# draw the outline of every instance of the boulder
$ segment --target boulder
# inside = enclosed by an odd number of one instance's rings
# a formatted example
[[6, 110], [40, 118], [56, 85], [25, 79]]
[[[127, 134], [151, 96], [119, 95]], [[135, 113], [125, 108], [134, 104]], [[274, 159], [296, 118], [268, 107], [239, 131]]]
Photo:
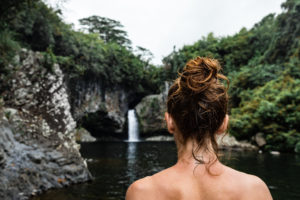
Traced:
[[251, 144], [246, 141], [237, 141], [235, 137], [229, 134], [224, 134], [217, 137], [217, 142], [219, 146], [220, 149], [229, 149], [246, 150], [257, 150], [257, 147]]
[[258, 146], [259, 147], [263, 147], [266, 143], [266, 141], [264, 137], [264, 134], [259, 132], [259, 133], [256, 134], [254, 138], [256, 143]]
[[166, 111], [166, 106], [165, 99], [163, 94], [155, 94], [153, 95], [149, 95], [143, 98], [139, 104], [137, 104], [135, 108], [137, 117], [138, 118], [140, 134], [146, 137], [150, 136], [154, 134], [165, 134], [167, 133], [165, 120], [164, 119], [164, 114]]

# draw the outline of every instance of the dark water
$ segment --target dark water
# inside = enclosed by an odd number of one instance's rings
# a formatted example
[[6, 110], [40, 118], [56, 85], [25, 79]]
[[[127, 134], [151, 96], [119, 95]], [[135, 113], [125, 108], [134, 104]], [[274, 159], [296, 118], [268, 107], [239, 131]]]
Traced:
[[[136, 143], [114, 142], [100, 142], [96, 143], [86, 143], [82, 145], [81, 151], [83, 156], [89, 160], [88, 165], [91, 172], [95, 178], [94, 182], [77, 185], [57, 190], [53, 190], [46, 193], [39, 197], [33, 198], [35, 200], [111, 200], [124, 199], [127, 187], [135, 180], [155, 173], [176, 163], [176, 148], [174, 142], [144, 142]], [[248, 152], [234, 152], [224, 152], [224, 161], [227, 165], [241, 171], [259, 176], [266, 182], [269, 187], [273, 197], [276, 200], [300, 200], [300, 156], [291, 154], [272, 155], [268, 154], [260, 154]]]

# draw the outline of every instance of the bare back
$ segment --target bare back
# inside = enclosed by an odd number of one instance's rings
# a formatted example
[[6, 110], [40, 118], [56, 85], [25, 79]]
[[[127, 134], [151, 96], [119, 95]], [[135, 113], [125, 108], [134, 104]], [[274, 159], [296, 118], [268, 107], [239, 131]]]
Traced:
[[130, 186], [126, 195], [126, 200], [170, 200], [168, 199], [177, 200], [220, 200], [218, 199], [227, 200], [254, 200], [271, 200], [272, 198], [268, 189], [264, 182], [257, 177], [240, 172], [237, 171], [218, 163], [212, 167], [209, 172], [202, 164], [196, 167], [186, 166], [177, 163], [177, 164], [150, 177], [147, 177], [137, 181]]
[[168, 132], [174, 135], [174, 139], [177, 147], [178, 160], [177, 164], [150, 177], [144, 178], [133, 183], [129, 188], [126, 195], [126, 200], [220, 200], [271, 200], [272, 198], [268, 188], [262, 180], [254, 176], [239, 172], [223, 165], [217, 159], [218, 146], [216, 138], [227, 130], [229, 118], [227, 114], [228, 97], [227, 88], [222, 81], [230, 82], [220, 71], [221, 67], [217, 60], [202, 57], [198, 57], [187, 62], [182, 71], [169, 89], [167, 101], [167, 110], [165, 116]]

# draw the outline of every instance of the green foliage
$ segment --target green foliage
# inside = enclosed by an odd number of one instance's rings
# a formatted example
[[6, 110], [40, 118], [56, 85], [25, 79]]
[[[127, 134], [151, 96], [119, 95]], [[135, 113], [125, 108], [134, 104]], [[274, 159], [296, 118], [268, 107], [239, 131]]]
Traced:
[[5, 115], [6, 119], [10, 120], [11, 116], [11, 112], [7, 111], [9, 112], [5, 112]]
[[132, 43], [131, 42], [127, 37], [127, 33], [123, 30], [122, 31], [123, 26], [120, 22], [115, 20], [103, 17], [97, 16], [94, 15], [87, 18], [80, 19], [79, 21], [81, 25], [85, 27], [85, 29], [89, 31], [89, 33], [95, 33], [99, 34], [100, 38], [106, 42], [107, 43], [116, 43], [123, 46], [128, 46]]
[[282, 72], [284, 68], [283, 65], [267, 65], [257, 64], [259, 65], [251, 66], [245, 66], [241, 67], [239, 71], [235, 71], [230, 73], [228, 77], [231, 81], [229, 93], [230, 93], [231, 100], [230, 103], [231, 107], [237, 107], [240, 103], [242, 96], [246, 96], [244, 91], [251, 90], [259, 86], [262, 86], [268, 82], [277, 78]]
[[212, 57], [218, 59], [223, 67], [225, 73], [231, 81], [229, 93], [230, 95], [230, 112], [231, 116], [230, 133], [240, 139], [245, 139], [250, 140], [257, 132], [262, 132], [266, 139], [267, 143], [265, 147], [268, 150], [293, 151], [297, 148], [295, 146], [300, 140], [300, 102], [299, 98], [300, 94], [300, 66], [299, 55], [300, 43], [299, 39], [300, 31], [300, 2], [297, 0], [288, 0], [282, 5], [284, 12], [275, 17], [274, 13], [265, 17], [250, 30], [244, 28], [234, 35], [220, 38], [215, 37], [212, 33], [191, 45], [187, 45], [178, 50], [174, 49], [170, 55], [164, 58], [165, 70], [164, 76], [169, 80], [175, 78], [188, 60], [198, 56]]
[[43, 62], [44, 60], [43, 67], [44, 67], [48, 70], [52, 72], [55, 70], [53, 68], [55, 63], [57, 63], [57, 59], [53, 52], [51, 48], [48, 48], [46, 52], [43, 53]]
[[299, 59], [300, 43], [300, 37], [299, 39], [300, 31], [300, 0], [288, 0], [281, 5], [285, 11], [277, 17], [276, 24], [270, 46], [269, 47], [265, 54], [265, 60], [270, 63], [288, 61], [292, 58]]
[[55, 46], [55, 35], [59, 33], [62, 22], [58, 14], [61, 11], [50, 8], [41, 1], [36, 0], [31, 3], [29, 3], [20, 10], [12, 20], [7, 23], [9, 27], [12, 31], [16, 32], [16, 37], [24, 46], [33, 50], [40, 51], [45, 51], [50, 46]]
[[18, 14], [26, 7], [28, 7], [35, 3], [37, 1], [35, 0], [1, 0], [0, 13], [0, 30], [6, 29], [9, 24], [16, 16]]
[[18, 42], [16, 42], [13, 38], [13, 33], [10, 31], [6, 29], [7, 30], [0, 31], [0, 56], [1, 54], [0, 61], [0, 73], [6, 73], [8, 69], [7, 68], [8, 64], [12, 62], [13, 57], [14, 57], [17, 50], [19, 50], [20, 47]]
[[249, 139], [257, 133], [262, 131], [268, 144], [264, 147], [268, 150], [293, 151], [299, 152], [300, 130], [300, 63], [299, 59], [300, 45], [299, 37], [300, 33], [300, 2], [296, 0], [287, 0], [282, 6], [284, 10], [279, 16], [272, 14], [265, 17], [252, 28], [248, 30], [244, 28], [232, 36], [216, 37], [211, 33], [191, 45], [187, 45], [178, 50], [174, 47], [173, 51], [163, 59], [164, 67], [160, 68], [149, 64], [152, 54], [142, 47], [138, 47], [138, 52], [133, 51], [122, 25], [118, 21], [98, 16], [93, 16], [81, 19], [80, 22], [89, 33], [82, 32], [73, 30], [72, 25], [65, 24], [61, 19], [60, 11], [49, 7], [41, 0], [1, 0], [0, 17], [0, 93], [7, 89], [5, 84], [9, 78], [10, 70], [9, 66], [19, 48], [23, 47], [44, 52], [44, 67], [51, 71], [54, 63], [59, 63], [67, 78], [70, 82], [83, 79], [100, 82], [101, 87], [112, 89], [118, 87], [128, 90], [137, 99], [151, 93], [157, 93], [164, 81], [173, 80], [188, 60], [197, 56], [213, 57], [219, 60], [231, 82], [230, 96], [231, 128], [230, 133], [241, 139]]
[[13, 64], [14, 62], [13, 58], [20, 47], [18, 42], [16, 42], [13, 38], [14, 33], [6, 29], [1, 31], [0, 32], [0, 95], [3, 91], [8, 89], [7, 83], [10, 77], [12, 72], [10, 67], [9, 64]]
[[172, 53], [163, 59], [163, 62], [165, 66], [165, 76], [167, 80], [174, 80], [176, 77], [178, 72], [183, 68], [185, 64], [188, 60], [197, 56], [220, 58], [220, 57], [217, 51], [218, 49], [218, 45], [220, 41], [219, 39], [214, 37], [213, 33], [209, 33], [207, 37], [204, 37], [193, 45], [188, 45], [184, 46], [181, 50], [176, 51], [175, 46]]
[[[79, 79], [83, 79], [100, 82], [102, 88], [106, 88], [111, 89], [119, 86], [130, 91], [138, 96], [142, 96], [146, 94], [158, 92], [160, 80], [156, 80], [159, 74], [157, 68], [149, 64], [149, 60], [144, 60], [142, 55], [145, 55], [146, 50], [141, 54], [135, 55], [130, 46], [130, 41], [127, 37], [127, 33], [121, 29], [124, 27], [117, 21], [110, 19], [97, 16], [88, 17], [80, 20], [81, 24], [86, 26], [90, 33], [86, 33], [73, 30], [72, 26], [64, 23], [60, 16], [60, 11], [49, 7], [42, 0], [14, 1], [14, 3], [4, 0], [3, 6], [10, 10], [15, 16], [5, 16], [0, 13], [0, 19], [2, 19], [0, 26], [7, 28], [1, 31], [0, 48], [1, 53], [0, 60], [1, 66], [8, 66], [20, 46], [31, 49], [35, 51], [42, 51], [44, 56], [44, 61], [43, 66], [51, 71], [54, 63], [59, 63], [61, 67], [71, 82]], [[1, 67], [1, 72], [7, 68]], [[3, 76], [0, 81], [4, 81]]]
[[259, 132], [263, 132], [266, 137], [267, 143], [266, 149], [286, 151], [293, 150], [296, 142], [300, 140], [300, 83], [300, 79], [296, 79], [287, 74], [288, 70], [276, 79], [270, 81], [263, 85], [252, 90], [246, 90], [240, 93], [242, 99], [239, 107], [231, 109], [231, 128], [230, 133], [240, 139], [245, 139], [250, 138]]

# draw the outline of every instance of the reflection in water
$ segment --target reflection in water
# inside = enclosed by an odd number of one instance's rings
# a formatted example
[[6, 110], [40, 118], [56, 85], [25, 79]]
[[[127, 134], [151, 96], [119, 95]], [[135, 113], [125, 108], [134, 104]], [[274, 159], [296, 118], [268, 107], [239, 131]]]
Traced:
[[126, 174], [129, 179], [129, 183], [130, 183], [134, 182], [137, 178], [136, 170], [135, 167], [137, 163], [136, 157], [137, 153], [137, 142], [128, 142], [127, 153], [127, 169]]
[[[83, 157], [94, 161], [87, 163], [92, 174], [95, 178], [94, 182], [81, 184], [57, 190], [50, 191], [38, 197], [33, 198], [32, 200], [106, 200], [115, 200], [124, 199], [127, 188], [134, 181], [143, 177], [152, 175], [163, 169], [170, 167], [177, 162], [176, 145], [172, 142], [98, 142], [94, 143], [86, 143], [82, 144], [81, 152]], [[263, 179], [269, 187], [274, 200], [300, 200], [300, 189], [299, 185], [300, 175], [299, 171], [300, 163], [300, 156], [291, 154], [282, 154], [274, 156], [267, 153], [259, 154], [255, 152], [230, 152], [224, 151], [223, 154], [224, 163], [231, 167], [244, 172], [256, 175]]]

